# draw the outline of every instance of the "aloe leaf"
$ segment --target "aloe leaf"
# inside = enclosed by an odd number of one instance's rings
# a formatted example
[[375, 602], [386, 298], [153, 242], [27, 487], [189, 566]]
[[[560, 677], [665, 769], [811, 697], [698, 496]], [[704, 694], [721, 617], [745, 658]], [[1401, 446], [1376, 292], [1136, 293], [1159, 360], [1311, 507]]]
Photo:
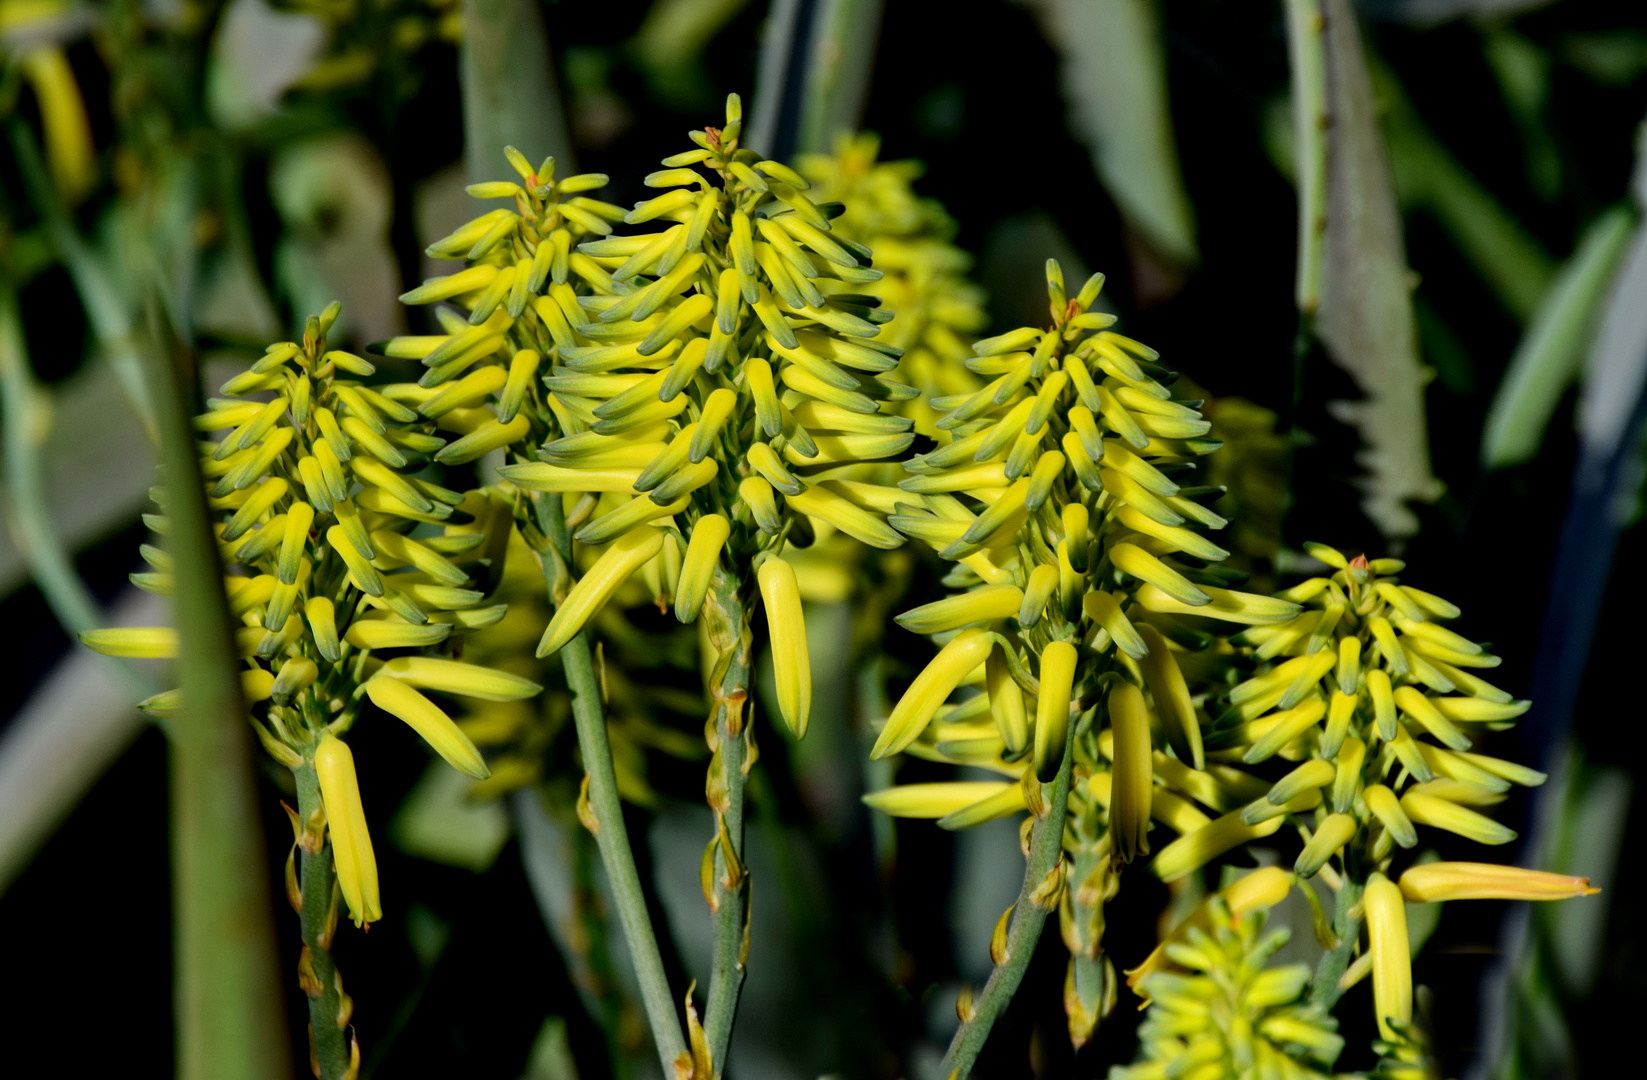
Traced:
[[[256, 797], [251, 748], [217, 550], [181, 388], [170, 358], [152, 341], [138, 349], [153, 396], [169, 491], [170, 547], [176, 565], [175, 614], [180, 640], [179, 681], [186, 706], [172, 719], [170, 733], [171, 828], [178, 1075], [189, 1080], [272, 1080], [290, 1076], [282, 981], [276, 960], [269, 874]], [[158, 300], [151, 303], [152, 318], [160, 318]]]
[[[1415, 323], [1401, 224], [1356, 17], [1346, 0], [1297, 0], [1305, 15], [1292, 19], [1294, 30], [1320, 28], [1322, 88], [1319, 98], [1330, 121], [1323, 136], [1325, 179], [1318, 227], [1322, 230], [1314, 330], [1332, 361], [1351, 375], [1364, 396], [1362, 401], [1341, 403], [1334, 414], [1360, 429], [1365, 450], [1364, 510], [1388, 537], [1411, 536], [1419, 525], [1407, 502], [1434, 499], [1439, 487], [1431, 472]], [[1301, 159], [1297, 175], [1307, 178], [1316, 163]], [[1310, 87], [1294, 89], [1300, 100], [1315, 92]], [[1300, 282], [1300, 298], [1309, 294], [1308, 282]], [[1308, 141], [1300, 140], [1299, 153], [1307, 152]]]
[[1609, 211], [1593, 223], [1543, 299], [1515, 351], [1488, 414], [1482, 442], [1482, 463], [1488, 470], [1527, 462], [1537, 455], [1552, 416], [1567, 387], [1578, 376], [1592, 333], [1595, 319], [1635, 225], [1634, 214], [1624, 206]]
[[464, 0], [461, 70], [465, 136], [465, 171], [473, 182], [496, 178], [505, 145], [515, 146], [534, 162], [549, 154], [556, 158], [558, 175], [568, 175], [572, 170], [571, 147], [540, 8], [536, 0]]
[[1070, 127], [1090, 149], [1100, 179], [1128, 225], [1158, 254], [1181, 266], [1198, 260], [1193, 209], [1181, 175], [1168, 104], [1165, 49], [1154, 0], [1117, 0], [1097, 4], [1071, 0], [1034, 0], [1048, 38], [1060, 54], [1061, 83], [1071, 110]]

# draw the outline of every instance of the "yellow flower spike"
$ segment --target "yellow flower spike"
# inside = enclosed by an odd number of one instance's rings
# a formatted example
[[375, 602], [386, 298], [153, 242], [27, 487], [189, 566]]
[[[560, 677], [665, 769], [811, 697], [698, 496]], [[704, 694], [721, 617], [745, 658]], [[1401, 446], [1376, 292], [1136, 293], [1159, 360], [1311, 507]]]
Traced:
[[696, 619], [704, 601], [720, 556], [730, 533], [730, 523], [721, 514], [705, 514], [693, 527], [681, 567], [675, 602], [676, 619], [683, 623], [690, 623]]
[[97, 629], [81, 632], [78, 636], [84, 645], [101, 654], [117, 657], [143, 659], [174, 659], [178, 654], [178, 633], [173, 627], [124, 627]]
[[413, 686], [445, 693], [491, 701], [507, 701], [531, 698], [543, 691], [539, 684], [511, 673], [456, 661], [426, 657], [399, 657], [389, 661], [380, 669], [378, 677], [393, 678]]
[[902, 751], [920, 735], [949, 694], [975, 669], [986, 660], [993, 645], [993, 638], [980, 630], [964, 630], [939, 652], [911, 684], [892, 711], [870, 754], [872, 761]]
[[1009, 666], [1003, 652], [997, 649], [991, 651], [986, 661], [986, 689], [993, 717], [1008, 754], [1017, 756], [1028, 744], [1029, 724], [1022, 690], [1011, 676]]
[[382, 919], [376, 863], [363, 809], [352, 753], [344, 742], [328, 734], [323, 737], [314, 754], [314, 762], [332, 844], [338, 883], [352, 918], [358, 927]]
[[1381, 1036], [1389, 1041], [1399, 1038], [1397, 1027], [1404, 1029], [1412, 1020], [1412, 973], [1404, 899], [1400, 890], [1382, 874], [1374, 872], [1368, 882], [1363, 898], [1370, 942], [1376, 1018]]
[[1330, 815], [1318, 825], [1313, 835], [1296, 860], [1294, 870], [1302, 878], [1313, 877], [1354, 836], [1357, 827], [1355, 819], [1347, 813], [1335, 813]]
[[453, 721], [435, 704], [405, 681], [379, 676], [365, 683], [366, 695], [382, 710], [406, 722], [446, 761], [460, 771], [477, 779], [485, 779], [490, 773], [479, 752]]
[[872, 808], [895, 817], [940, 819], [964, 810], [987, 799], [1022, 788], [1016, 781], [966, 781], [898, 785], [864, 795], [861, 800]]
[[1470, 899], [1486, 899], [1548, 901], [1595, 894], [1601, 891], [1590, 886], [1588, 878], [1525, 869], [1511, 866], [1466, 862], [1434, 862], [1411, 867], [1402, 874], [1398, 885], [1406, 900], [1416, 903]]
[[1285, 820], [1283, 814], [1253, 825], [1242, 822], [1240, 811], [1233, 811], [1212, 821], [1208, 826], [1180, 837], [1162, 849], [1151, 863], [1151, 871], [1163, 881], [1170, 883], [1190, 873], [1234, 848], [1275, 833]]
[[1019, 615], [1026, 594], [1015, 586], [1008, 584], [997, 584], [975, 589], [917, 607], [894, 617], [899, 625], [915, 634], [932, 635], [978, 623], [990, 622]]
[[1507, 843], [1518, 836], [1515, 831], [1475, 811], [1438, 797], [1409, 789], [1400, 799], [1400, 807], [1413, 822], [1445, 830], [1483, 844], [1496, 845]]
[[1149, 853], [1148, 832], [1153, 788], [1148, 709], [1139, 688], [1122, 681], [1111, 689], [1108, 698], [1108, 711], [1114, 738], [1113, 794], [1110, 806], [1111, 834], [1114, 839], [1116, 859], [1127, 862]]
[[1136, 628], [1148, 649], [1140, 664], [1167, 737], [1179, 759], [1197, 770], [1203, 770], [1205, 765], [1200, 726], [1186, 681], [1165, 639], [1154, 626], [1144, 622]]
[[557, 651], [575, 636], [630, 576], [661, 549], [663, 537], [661, 530], [648, 525], [640, 525], [618, 538], [573, 587], [552, 618], [536, 650], [536, 656], [541, 659]]
[[763, 562], [756, 574], [767, 617], [774, 669], [774, 679], [780, 714], [796, 739], [804, 738], [809, 720], [812, 698], [811, 676], [805, 624], [798, 583], [793, 567], [785, 560], [774, 557]]

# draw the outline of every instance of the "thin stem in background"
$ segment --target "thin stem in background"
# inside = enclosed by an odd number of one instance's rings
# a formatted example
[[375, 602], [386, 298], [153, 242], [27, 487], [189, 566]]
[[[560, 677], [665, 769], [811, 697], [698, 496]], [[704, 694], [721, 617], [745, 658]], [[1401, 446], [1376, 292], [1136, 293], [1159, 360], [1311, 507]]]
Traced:
[[1048, 915], [1058, 906], [1057, 889], [1048, 890], [1048, 876], [1059, 871], [1072, 765], [1073, 734], [1067, 738], [1060, 768], [1049, 790], [1043, 785], [1048, 813], [1033, 823], [1025, 876], [1007, 936], [1006, 955], [995, 967], [981, 995], [975, 1000], [973, 1015], [961, 1024], [943, 1060], [940, 1074], [962, 1080], [970, 1074], [997, 1018], [1012, 999], [1031, 960]]
[[711, 684], [715, 739], [705, 792], [717, 824], [712, 905], [712, 966], [704, 1033], [717, 1070], [724, 1066], [744, 976], [747, 956], [750, 886], [744, 862], [744, 806], [748, 774], [756, 756], [751, 743], [750, 673], [753, 650], [750, 609], [743, 591], [747, 585], [737, 574], [718, 569], [702, 616], [708, 620], [709, 642], [719, 655]]
[[[624, 823], [598, 680], [587, 632], [580, 632], [559, 652], [572, 700], [573, 717], [588, 783], [588, 803], [597, 824], [595, 836], [612, 889], [664, 1075], [671, 1076], [676, 1060], [687, 1050]], [[549, 598], [556, 605], [570, 584], [571, 543], [558, 494], [534, 497], [538, 525], [554, 550], [540, 552]]]

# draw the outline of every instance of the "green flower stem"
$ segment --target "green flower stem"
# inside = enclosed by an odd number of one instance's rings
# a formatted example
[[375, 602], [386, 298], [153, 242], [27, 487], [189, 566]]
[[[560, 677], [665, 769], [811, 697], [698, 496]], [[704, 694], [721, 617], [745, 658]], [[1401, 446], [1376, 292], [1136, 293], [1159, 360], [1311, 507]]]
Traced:
[[310, 836], [307, 825], [322, 806], [318, 777], [311, 759], [295, 770], [299, 817], [305, 836], [300, 841], [301, 930], [305, 954], [300, 976], [308, 1001], [311, 1044], [323, 1080], [343, 1080], [350, 1065], [350, 1049], [344, 1026], [339, 1025], [342, 990], [331, 948], [338, 917], [333, 856], [330, 844], [322, 842], [320, 835]]
[[1059, 866], [1072, 768], [1072, 735], [1066, 741], [1060, 768], [1050, 787], [1042, 786], [1048, 812], [1033, 823], [1026, 873], [1007, 936], [1007, 957], [995, 967], [981, 995], [975, 1000], [973, 1016], [961, 1024], [943, 1060], [940, 1074], [960, 1080], [969, 1075], [997, 1017], [1012, 999], [1031, 960], [1048, 915], [1057, 905], [1057, 895], [1046, 896], [1046, 878]]
[[[596, 668], [586, 631], [578, 633], [559, 653], [571, 695], [574, 721], [588, 784], [588, 802], [598, 826], [595, 838], [611, 885], [664, 1075], [672, 1076], [675, 1060], [687, 1050], [624, 823]], [[571, 544], [559, 495], [534, 497], [537, 521], [552, 550], [540, 551], [550, 601], [557, 604], [570, 583]]]
[[[1365, 886], [1346, 873], [1341, 888], [1337, 891], [1332, 928], [1338, 944], [1324, 954], [1319, 962], [1311, 985], [1310, 1002], [1330, 1010], [1345, 991], [1339, 982], [1353, 958], [1361, 919], [1360, 902]], [[1310, 887], [1301, 882], [1302, 887]]]
[[[750, 740], [748, 705], [753, 642], [751, 627], [752, 610], [744, 595], [746, 584], [739, 576], [718, 567], [702, 616], [708, 620], [709, 639], [719, 656], [712, 679], [715, 742], [705, 793], [717, 819], [717, 843], [714, 863], [712, 967], [704, 1032], [716, 1071], [723, 1069], [745, 972], [750, 891], [747, 871], [743, 864], [745, 789], [755, 756]], [[731, 858], [725, 849], [730, 842]]]

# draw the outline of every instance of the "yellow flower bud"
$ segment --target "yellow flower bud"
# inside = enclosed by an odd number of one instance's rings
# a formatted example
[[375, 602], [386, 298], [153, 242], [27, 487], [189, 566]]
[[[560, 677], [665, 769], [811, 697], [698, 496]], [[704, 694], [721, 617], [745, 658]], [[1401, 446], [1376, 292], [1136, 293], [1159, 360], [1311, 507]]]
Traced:
[[993, 643], [992, 638], [979, 630], [965, 630], [943, 648], [911, 684], [897, 704], [871, 751], [870, 758], [875, 760], [903, 750], [921, 734], [938, 708], [960, 682], [986, 660]]
[[1401, 891], [1382, 874], [1375, 872], [1369, 880], [1363, 898], [1369, 934], [1376, 1016], [1381, 1037], [1396, 1040], [1397, 1034], [1391, 1022], [1407, 1025], [1412, 1019], [1412, 974], [1405, 905]]
[[[571, 590], [552, 618], [535, 653], [540, 658], [556, 652], [576, 635], [633, 573], [661, 549], [664, 534], [655, 527], [642, 525], [626, 533], [611, 545]], [[641, 501], [651, 502], [642, 495]]]
[[1111, 827], [1117, 858], [1127, 862], [1150, 851], [1147, 837], [1153, 789], [1148, 709], [1141, 692], [1130, 683], [1119, 683], [1109, 692], [1108, 711], [1114, 738], [1113, 798], [1111, 804]]
[[421, 735], [440, 756], [455, 768], [477, 779], [484, 779], [490, 773], [479, 752], [457, 726], [439, 707], [407, 683], [394, 678], [379, 675], [366, 683], [367, 696], [380, 708], [405, 722]]
[[806, 735], [812, 700], [811, 677], [805, 623], [797, 579], [793, 567], [783, 559], [774, 557], [765, 561], [756, 573], [767, 617], [774, 669], [774, 678], [780, 714], [793, 735], [798, 739]]
[[371, 840], [366, 824], [352, 753], [344, 742], [329, 735], [323, 737], [314, 754], [314, 762], [330, 833], [338, 882], [345, 901], [357, 926], [380, 920], [382, 916], [377, 871]]

